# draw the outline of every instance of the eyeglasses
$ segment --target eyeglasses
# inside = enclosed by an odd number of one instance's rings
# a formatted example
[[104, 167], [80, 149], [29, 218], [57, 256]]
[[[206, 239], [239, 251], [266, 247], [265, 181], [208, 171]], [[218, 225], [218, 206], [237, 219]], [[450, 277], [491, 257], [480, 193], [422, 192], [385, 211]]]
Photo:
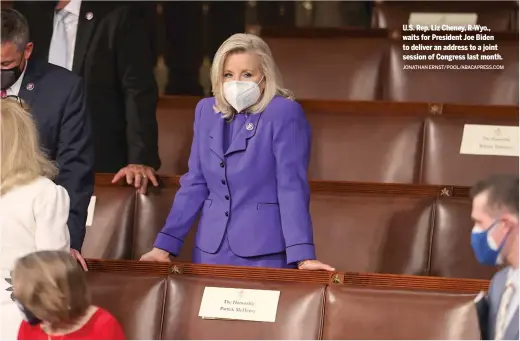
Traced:
[[2, 97], [2, 100], [16, 101], [24, 110], [28, 110], [29, 108], [25, 103], [21, 97], [14, 95], [7, 95], [9, 96]]

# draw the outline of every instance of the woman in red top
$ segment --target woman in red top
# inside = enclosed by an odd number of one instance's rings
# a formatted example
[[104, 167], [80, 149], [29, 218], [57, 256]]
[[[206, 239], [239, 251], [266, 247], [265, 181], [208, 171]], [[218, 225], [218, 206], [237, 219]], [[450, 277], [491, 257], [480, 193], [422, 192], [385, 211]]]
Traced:
[[85, 274], [76, 261], [67, 252], [57, 251], [39, 251], [28, 255], [18, 260], [14, 268], [13, 279], [14, 296], [20, 307], [25, 318], [20, 327], [18, 335], [18, 340], [124, 340], [125, 336], [119, 323], [110, 313], [101, 308], [91, 305], [90, 295], [86, 281]]

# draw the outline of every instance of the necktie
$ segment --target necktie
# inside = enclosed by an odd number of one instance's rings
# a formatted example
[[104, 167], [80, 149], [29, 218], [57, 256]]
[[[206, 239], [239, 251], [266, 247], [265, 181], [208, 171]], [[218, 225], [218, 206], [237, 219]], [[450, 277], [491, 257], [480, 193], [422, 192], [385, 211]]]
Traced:
[[6, 90], [1, 90], [0, 92], [0, 96], [1, 98], [5, 98], [7, 94], [6, 95]]
[[56, 27], [55, 27], [51, 41], [49, 56], [48, 62], [62, 67], [67, 68], [68, 43], [67, 41], [66, 26], [64, 21], [69, 13], [64, 10], [62, 10], [56, 13], [57, 19]]
[[502, 296], [499, 307], [497, 315], [495, 336], [495, 340], [502, 340], [504, 336], [505, 332], [507, 328], [507, 316], [508, 308], [510, 304], [515, 290], [515, 286], [511, 280], [507, 280], [506, 287]]

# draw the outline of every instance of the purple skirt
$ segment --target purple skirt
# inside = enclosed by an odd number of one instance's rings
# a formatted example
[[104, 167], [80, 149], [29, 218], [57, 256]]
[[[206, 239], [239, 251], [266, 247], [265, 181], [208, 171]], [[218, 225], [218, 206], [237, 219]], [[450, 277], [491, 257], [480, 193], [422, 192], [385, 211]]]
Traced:
[[285, 252], [251, 257], [241, 257], [235, 254], [232, 250], [228, 240], [227, 232], [226, 231], [220, 246], [216, 253], [207, 253], [194, 246], [192, 260], [193, 263], [223, 265], [244, 266], [257, 267], [296, 269], [296, 264], [287, 264]]

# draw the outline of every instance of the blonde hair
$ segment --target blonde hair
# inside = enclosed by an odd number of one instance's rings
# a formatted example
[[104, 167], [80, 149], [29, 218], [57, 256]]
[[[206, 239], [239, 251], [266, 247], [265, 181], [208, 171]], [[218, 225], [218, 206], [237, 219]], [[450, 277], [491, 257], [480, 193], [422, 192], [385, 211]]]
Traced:
[[271, 100], [277, 95], [290, 99], [294, 98], [292, 93], [287, 89], [283, 88], [282, 80], [278, 69], [275, 63], [271, 52], [267, 44], [258, 36], [251, 34], [241, 34], [234, 34], [221, 45], [215, 55], [211, 71], [211, 75], [212, 91], [215, 98], [215, 111], [222, 113], [223, 117], [227, 119], [233, 118], [235, 111], [225, 99], [223, 92], [223, 70], [225, 62], [228, 56], [235, 53], [243, 53], [247, 52], [252, 53], [259, 57], [262, 71], [265, 83], [265, 88], [259, 101], [248, 109], [247, 111], [253, 114], [263, 112]]
[[87, 286], [85, 273], [74, 258], [66, 251], [38, 251], [25, 256], [17, 260], [13, 273], [13, 285], [15, 298], [39, 319], [52, 324], [72, 324], [79, 318], [84, 316], [91, 304], [90, 293]]
[[0, 134], [0, 141], [1, 145], [0, 150], [1, 165], [0, 174], [0, 195], [4, 195], [15, 187], [26, 184], [41, 176], [52, 179], [58, 174], [58, 170], [54, 163], [48, 159], [39, 145], [39, 135], [32, 117], [20, 99], [9, 98], [1, 99]]

